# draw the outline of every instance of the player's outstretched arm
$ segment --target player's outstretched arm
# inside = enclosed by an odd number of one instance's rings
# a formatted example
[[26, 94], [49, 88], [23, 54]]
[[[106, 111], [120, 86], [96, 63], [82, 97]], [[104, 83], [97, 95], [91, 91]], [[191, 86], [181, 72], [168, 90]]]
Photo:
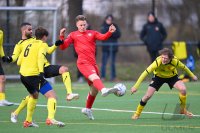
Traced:
[[60, 36], [64, 36], [66, 31], [66, 28], [62, 28], [60, 31]]
[[54, 43], [56, 44], [49, 47], [48, 45], [47, 52], [48, 54], [52, 54], [57, 48], [59, 46], [65, 43], [64, 42], [63, 40], [58, 40]]
[[11, 56], [3, 56], [2, 59], [3, 62], [11, 63], [13, 60]]
[[60, 31], [60, 40], [57, 41], [59, 42], [57, 42], [61, 50], [63, 50], [69, 47], [69, 45], [73, 43], [74, 40], [73, 39], [71, 35], [72, 33], [69, 34], [65, 40], [64, 36], [66, 31], [66, 28], [62, 28]]
[[64, 42], [63, 40], [57, 40], [55, 43], [56, 46], [59, 46], [65, 43]]

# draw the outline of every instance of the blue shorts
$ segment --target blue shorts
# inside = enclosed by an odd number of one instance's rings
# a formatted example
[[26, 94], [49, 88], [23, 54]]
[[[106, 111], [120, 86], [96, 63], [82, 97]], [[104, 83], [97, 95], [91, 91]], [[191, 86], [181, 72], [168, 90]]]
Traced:
[[49, 91], [53, 89], [51, 85], [47, 82], [40, 88], [39, 92], [44, 95], [45, 94]]

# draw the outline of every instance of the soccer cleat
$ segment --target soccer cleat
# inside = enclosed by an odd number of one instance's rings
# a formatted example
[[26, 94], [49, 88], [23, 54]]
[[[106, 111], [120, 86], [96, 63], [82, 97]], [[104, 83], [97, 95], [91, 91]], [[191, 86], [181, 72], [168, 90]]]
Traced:
[[12, 123], [17, 123], [18, 119], [17, 121], [17, 115], [13, 112], [12, 111], [10, 119]]
[[92, 110], [87, 108], [83, 108], [81, 112], [85, 115], [91, 120], [94, 120], [93, 113], [92, 115]]
[[49, 125], [57, 125], [59, 127], [64, 127], [65, 125], [65, 123], [58, 121], [54, 119], [46, 119], [46, 124]]
[[131, 118], [132, 120], [136, 120], [139, 119], [140, 115], [139, 115], [135, 113]]
[[185, 109], [181, 109], [180, 114], [183, 114], [189, 117], [190, 118], [192, 118], [194, 116], [192, 112], [190, 112]]
[[79, 99], [79, 94], [75, 93], [70, 93], [72, 94], [67, 94], [66, 99], [68, 101], [70, 101], [74, 99], [75, 100]]
[[100, 94], [104, 97], [112, 93], [117, 93], [118, 89], [119, 88], [103, 88], [101, 91], [102, 94]]
[[0, 100], [0, 106], [9, 106], [13, 105], [13, 103], [6, 100]]
[[36, 123], [32, 122], [24, 121], [23, 126], [25, 127], [23, 128], [32, 127], [37, 127], [35, 128], [39, 127]]

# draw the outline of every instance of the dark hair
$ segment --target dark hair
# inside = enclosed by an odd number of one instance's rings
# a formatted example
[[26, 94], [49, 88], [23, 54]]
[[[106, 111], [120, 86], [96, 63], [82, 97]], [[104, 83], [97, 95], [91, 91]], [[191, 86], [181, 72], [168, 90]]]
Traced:
[[113, 21], [114, 19], [114, 18], [112, 14], [108, 14], [105, 18], [105, 20], [109, 18], [110, 17]]
[[35, 31], [36, 40], [37, 39], [42, 39], [43, 37], [44, 36], [48, 36], [48, 31], [45, 29], [41, 27], [38, 27]]
[[20, 26], [21, 28], [27, 25], [31, 26], [31, 24], [27, 22], [23, 22]]
[[159, 53], [160, 55], [164, 55], [162, 54], [167, 55], [168, 55], [169, 59], [171, 59], [175, 56], [174, 55], [171, 49], [167, 48], [164, 48], [160, 50]]
[[149, 11], [151, 12], [148, 12], [147, 16], [153, 15], [152, 16], [156, 17], [154, 12], [153, 11]]
[[86, 17], [83, 15], [78, 15], [75, 20], [77, 22], [81, 20], [82, 21], [86, 21]]

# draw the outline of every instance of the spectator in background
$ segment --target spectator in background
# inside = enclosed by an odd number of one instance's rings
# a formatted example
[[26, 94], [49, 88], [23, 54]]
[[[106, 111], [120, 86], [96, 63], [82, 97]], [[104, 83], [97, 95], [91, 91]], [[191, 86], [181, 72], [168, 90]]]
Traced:
[[163, 48], [163, 44], [162, 44], [165, 39], [166, 39], [167, 35], [166, 31], [162, 24], [162, 23], [159, 22], [155, 16], [156, 15], [152, 12], [149, 12], [148, 15], [147, 19], [148, 19], [146, 24], [144, 25], [140, 35], [140, 39], [145, 42], [144, 43], [147, 47], [147, 49], [149, 53], [151, 58], [151, 62], [153, 62], [159, 54], [158, 51], [162, 49]]
[[[116, 55], [118, 51], [118, 47], [117, 43], [119, 38], [120, 38], [121, 34], [119, 27], [115, 24], [113, 22], [114, 19], [112, 15], [107, 15], [105, 18], [105, 20], [102, 25], [101, 28], [101, 33], [103, 33], [103, 34], [107, 32], [109, 28], [112, 24], [116, 27], [116, 30], [108, 40], [102, 42], [104, 43], [108, 43], [102, 46], [102, 59], [101, 76], [102, 80], [105, 80], [106, 76], [106, 68], [107, 62], [110, 56], [111, 62], [111, 68], [110, 73], [111, 71], [110, 79], [111, 81], [115, 81], [117, 80], [116, 77], [116, 72], [115, 63]], [[108, 46], [108, 44], [111, 45], [113, 46]]]

